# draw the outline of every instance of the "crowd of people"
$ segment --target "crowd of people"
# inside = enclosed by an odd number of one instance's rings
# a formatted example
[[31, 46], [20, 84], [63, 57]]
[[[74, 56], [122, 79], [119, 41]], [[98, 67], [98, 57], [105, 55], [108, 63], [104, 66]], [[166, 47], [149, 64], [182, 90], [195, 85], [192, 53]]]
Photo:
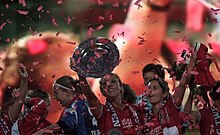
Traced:
[[[48, 38], [45, 33], [43, 39], [34, 38], [23, 46], [15, 45], [7, 50], [3, 72], [1, 75], [1, 91], [3, 91], [0, 122], [0, 135], [35, 135], [50, 134], [97, 135], [101, 134], [106, 135], [182, 135], [186, 133], [187, 129], [199, 128], [201, 134], [208, 135], [216, 135], [220, 134], [220, 105], [220, 88], [219, 81], [216, 81], [215, 77], [220, 75], [214, 75], [210, 70], [210, 65], [214, 60], [212, 56], [206, 52], [208, 48], [201, 44], [199, 48], [193, 48], [188, 51], [191, 53], [186, 55], [180, 63], [184, 65], [181, 71], [172, 69], [175, 67], [167, 69], [164, 64], [169, 62], [165, 58], [161, 58], [159, 49], [164, 41], [166, 29], [167, 12], [173, 0], [144, 0], [140, 1], [132, 1], [125, 23], [122, 25], [118, 25], [113, 26], [109, 33], [120, 50], [120, 54], [123, 59], [113, 72], [102, 76], [100, 80], [88, 78], [79, 74], [76, 69], [76, 61], [71, 57], [74, 46], [63, 46], [63, 42], [66, 42], [67, 37], [61, 36], [62, 40], [57, 41], [56, 36]], [[51, 106], [57, 109], [59, 104], [62, 106], [61, 113], [58, 119], [52, 117], [49, 112]], [[142, 71], [142, 76], [138, 74], [134, 76], [132, 62], [128, 62], [131, 58], [135, 60], [139, 59], [139, 64], [135, 68], [138, 72]], [[166, 74], [172, 76], [175, 83], [172, 88], [167, 80]], [[183, 104], [183, 98], [188, 88], [190, 93], [185, 106]], [[78, 44], [78, 38], [75, 37], [74, 42], [68, 41], [69, 44]], [[138, 53], [134, 53], [133, 50], [135, 44], [139, 45], [137, 49]], [[38, 49], [34, 48], [33, 42], [37, 43], [41, 46]], [[136, 90], [144, 88], [144, 91], [139, 95]], [[100, 90], [102, 96], [105, 100], [99, 97], [98, 90]], [[151, 63], [156, 60], [160, 60], [160, 64]], [[195, 103], [194, 100], [201, 103], [202, 107]], [[46, 117], [50, 117], [54, 121], [48, 121]], [[149, 50], [142, 49], [150, 45]], [[122, 46], [117, 44], [127, 44]], [[135, 88], [130, 86], [135, 84]], [[192, 106], [197, 106], [196, 110]], [[144, 85], [140, 84], [143, 80]], [[157, 26], [157, 32], [154, 31]], [[47, 89], [53, 89], [48, 92]], [[123, 33], [124, 31], [125, 35], [119, 33]], [[51, 102], [54, 100], [58, 102]]]

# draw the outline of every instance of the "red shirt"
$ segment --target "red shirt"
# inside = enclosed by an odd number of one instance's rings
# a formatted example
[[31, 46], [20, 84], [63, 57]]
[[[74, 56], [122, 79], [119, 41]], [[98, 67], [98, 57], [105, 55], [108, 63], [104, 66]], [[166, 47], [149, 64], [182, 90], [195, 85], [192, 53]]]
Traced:
[[[8, 115], [4, 114], [1, 115], [0, 131], [0, 135], [11, 135], [11, 128], [13, 124], [10, 119]], [[3, 124], [3, 128], [2, 126]]]
[[[158, 113], [157, 116], [153, 116], [152, 121], [154, 125], [149, 127], [151, 128], [150, 132], [150, 135], [162, 135], [164, 129], [165, 134], [170, 134], [171, 131], [168, 132], [168, 130], [171, 130], [178, 129], [179, 134], [182, 134], [182, 129], [181, 131], [182, 125], [181, 118], [179, 116], [180, 109], [177, 108], [174, 103], [171, 97], [170, 99], [168, 99], [164, 106], [161, 109], [160, 107], [160, 112], [162, 112], [163, 113]], [[163, 117], [162, 121], [160, 123], [159, 119], [162, 117]], [[164, 115], [161, 115], [162, 114]]]
[[[200, 131], [201, 135], [220, 135], [220, 112], [214, 107], [210, 108], [212, 109], [208, 108], [204, 108], [200, 110], [199, 111], [201, 115], [200, 121], [199, 123]], [[213, 113], [212, 111], [213, 109]]]
[[[116, 131], [122, 134], [129, 135], [137, 135], [138, 133], [136, 127], [137, 123], [135, 122], [135, 118], [134, 118], [130, 108], [127, 106], [122, 110], [119, 109], [114, 107], [116, 113], [120, 121], [122, 127], [114, 128], [112, 121], [112, 112], [107, 109], [106, 105], [103, 105], [103, 110], [100, 118], [98, 119], [97, 120], [100, 132], [105, 135], [107, 135]], [[137, 106], [136, 106], [129, 104], [135, 111], [138, 109]]]

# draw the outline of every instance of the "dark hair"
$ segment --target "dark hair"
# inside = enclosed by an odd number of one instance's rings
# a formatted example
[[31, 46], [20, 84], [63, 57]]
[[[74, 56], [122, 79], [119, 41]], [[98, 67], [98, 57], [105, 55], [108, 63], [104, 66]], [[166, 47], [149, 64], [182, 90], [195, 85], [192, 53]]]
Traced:
[[15, 100], [15, 99], [12, 95], [12, 93], [15, 88], [13, 87], [7, 86], [9, 87], [6, 87], [3, 93], [2, 101], [1, 112], [6, 113], [7, 113], [8, 109], [10, 105], [14, 104]]
[[155, 64], [151, 63], [146, 65], [145, 65], [143, 69], [142, 70], [142, 75], [144, 78], [144, 74], [148, 72], [153, 72], [163, 79], [165, 78], [165, 72], [162, 65], [158, 64]]
[[44, 101], [49, 100], [50, 103], [50, 94], [42, 89], [34, 89], [36, 90], [31, 90], [28, 92], [26, 97], [33, 98], [37, 97], [43, 99]]
[[[114, 76], [118, 79], [120, 86], [123, 86], [122, 82], [120, 78], [117, 74], [113, 73], [110, 73], [106, 75]], [[102, 95], [104, 90], [102, 86], [103, 84], [103, 80], [105, 76], [103, 76], [100, 80], [99, 82], [100, 86], [101, 94], [102, 92]]]
[[[80, 93], [82, 93], [82, 90], [81, 89], [79, 80], [76, 80], [70, 76], [63, 76], [59, 78], [55, 81], [55, 83], [70, 89], [73, 89], [74, 88], [73, 92]], [[66, 89], [65, 89], [61, 87], [59, 87], [63, 90], [68, 90]]]
[[129, 84], [127, 84], [123, 83], [124, 92], [123, 99], [129, 103], [134, 104], [135, 104], [137, 96], [136, 95], [135, 91], [131, 88]]
[[168, 83], [163, 79], [159, 77], [154, 77], [150, 79], [147, 84], [148, 84], [153, 81], [156, 80], [162, 89], [163, 92], [166, 93], [164, 92], [169, 92], [169, 90]]
[[220, 93], [218, 92], [217, 91], [220, 86], [220, 81], [217, 81], [211, 90], [209, 94], [212, 99], [212, 100], [217, 101], [215, 100], [220, 99]]

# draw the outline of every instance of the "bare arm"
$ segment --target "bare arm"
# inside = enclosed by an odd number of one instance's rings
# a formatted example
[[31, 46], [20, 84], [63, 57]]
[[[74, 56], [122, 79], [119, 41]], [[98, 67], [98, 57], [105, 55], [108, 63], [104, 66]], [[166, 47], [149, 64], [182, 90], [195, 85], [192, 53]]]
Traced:
[[186, 112], [194, 116], [196, 123], [198, 123], [200, 119], [200, 115], [198, 111], [192, 111], [192, 109], [193, 95], [191, 91], [190, 92], [190, 93], [184, 108], [184, 112]]
[[181, 106], [182, 102], [185, 92], [186, 86], [190, 81], [192, 77], [192, 74], [189, 72], [193, 71], [194, 67], [195, 67], [196, 59], [196, 55], [193, 51], [192, 53], [192, 56], [188, 65], [185, 72], [184, 73], [180, 81], [179, 85], [175, 88], [175, 92], [173, 96], [175, 102], [178, 107]]
[[19, 64], [21, 65], [18, 65], [18, 71], [20, 75], [21, 79], [19, 91], [15, 90], [12, 92], [14, 93], [12, 93], [15, 98], [15, 101], [13, 105], [11, 107], [10, 105], [9, 112], [9, 116], [12, 122], [15, 122], [19, 116], [26, 94], [27, 87], [28, 81], [28, 74], [26, 70], [26, 68], [23, 64]]

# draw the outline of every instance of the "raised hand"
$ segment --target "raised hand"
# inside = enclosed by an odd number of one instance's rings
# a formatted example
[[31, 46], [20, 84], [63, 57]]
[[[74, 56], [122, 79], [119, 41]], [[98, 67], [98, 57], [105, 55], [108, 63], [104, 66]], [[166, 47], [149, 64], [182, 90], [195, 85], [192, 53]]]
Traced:
[[25, 66], [21, 63], [19, 63], [18, 66], [18, 70], [20, 75], [22, 79], [27, 79], [28, 78], [28, 74]]

